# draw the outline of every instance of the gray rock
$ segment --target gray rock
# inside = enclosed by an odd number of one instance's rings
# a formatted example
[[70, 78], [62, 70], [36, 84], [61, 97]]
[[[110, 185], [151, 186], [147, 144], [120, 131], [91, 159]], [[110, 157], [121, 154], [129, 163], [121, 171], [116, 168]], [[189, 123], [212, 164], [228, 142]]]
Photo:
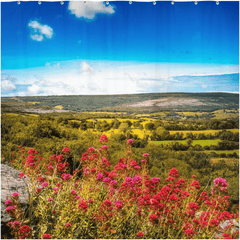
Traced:
[[5, 234], [5, 236], [10, 237], [9, 232], [9, 228], [7, 225], [7, 223], [12, 220], [11, 219], [10, 215], [5, 211], [6, 209], [5, 201], [6, 201], [8, 195], [9, 200], [11, 195], [11, 194], [15, 192], [19, 192], [20, 194], [19, 198], [21, 205], [22, 209], [25, 211], [27, 210], [29, 205], [27, 200], [29, 195], [28, 194], [25, 181], [23, 179], [19, 179], [19, 174], [20, 172], [7, 165], [3, 164], [1, 164], [1, 232], [2, 238]]

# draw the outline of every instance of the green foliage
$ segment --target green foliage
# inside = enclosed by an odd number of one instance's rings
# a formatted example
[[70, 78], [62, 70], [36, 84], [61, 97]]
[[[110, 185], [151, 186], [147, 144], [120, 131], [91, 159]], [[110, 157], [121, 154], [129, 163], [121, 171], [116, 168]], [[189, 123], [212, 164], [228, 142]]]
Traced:
[[[2, 155], [1, 162], [9, 164], [12, 159], [12, 153], [16, 154], [18, 150], [18, 146], [24, 146], [28, 149], [33, 148], [42, 153], [45, 159], [52, 154], [60, 154], [62, 149], [66, 146], [70, 147], [72, 158], [71, 164], [77, 166], [83, 152], [91, 146], [99, 144], [96, 139], [100, 136], [100, 132], [108, 132], [110, 135], [108, 144], [110, 151], [109, 159], [112, 164], [116, 164], [124, 154], [125, 143], [128, 138], [133, 139], [132, 150], [133, 157], [140, 163], [142, 154], [147, 151], [150, 155], [149, 163], [150, 175], [163, 178], [170, 169], [175, 167], [180, 171], [183, 176], [187, 178], [192, 174], [196, 174], [200, 178], [200, 183], [205, 187], [208, 183], [210, 177], [217, 176], [222, 177], [223, 171], [227, 169], [226, 178], [229, 182], [234, 182], [239, 175], [238, 166], [234, 167], [226, 161], [222, 161], [212, 165], [209, 159], [219, 157], [222, 153], [221, 157], [238, 158], [236, 150], [239, 147], [237, 134], [227, 131], [219, 131], [215, 136], [220, 138], [212, 139], [208, 139], [207, 134], [199, 135], [193, 134], [188, 146], [181, 133], [172, 134], [162, 126], [162, 121], [154, 121], [154, 128], [149, 137], [152, 141], [153, 137], [160, 140], [167, 138], [172, 139], [167, 141], [158, 141], [159, 146], [148, 141], [148, 133], [145, 134], [144, 138], [140, 138], [132, 132], [133, 127], [143, 128], [143, 119], [139, 120], [122, 122], [112, 116], [112, 121], [104, 121], [96, 120], [96, 116], [88, 114], [81, 114], [65, 113], [61, 115], [55, 113], [51, 114], [43, 114], [39, 116], [28, 114], [3, 114], [1, 121], [1, 147]], [[230, 192], [230, 196], [233, 196], [232, 204], [235, 204], [238, 194], [238, 188], [233, 187]], [[120, 128], [118, 133], [109, 133], [108, 130]], [[204, 152], [204, 150], [213, 150], [217, 152]], [[224, 149], [236, 149], [230, 151]], [[204, 138], [201, 140], [195, 140], [200, 138]], [[224, 152], [219, 152], [221, 148]], [[174, 121], [170, 124], [174, 125]], [[101, 115], [106, 118], [106, 115]]]

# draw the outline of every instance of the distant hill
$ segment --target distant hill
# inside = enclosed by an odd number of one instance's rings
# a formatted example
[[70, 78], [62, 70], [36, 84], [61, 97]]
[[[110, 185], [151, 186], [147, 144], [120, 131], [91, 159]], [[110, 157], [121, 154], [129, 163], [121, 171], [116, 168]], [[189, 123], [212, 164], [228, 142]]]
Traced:
[[31, 104], [35, 106], [42, 106], [57, 107], [61, 106], [63, 110], [80, 111], [112, 111], [143, 112], [176, 111], [188, 111], [195, 112], [199, 111], [204, 112], [210, 112], [221, 109], [239, 109], [239, 94], [225, 93], [146, 93], [144, 94], [109, 95], [75, 95], [53, 96], [38, 96], [12, 97], [2, 97], [1, 99], [2, 103], [7, 102], [22, 102]]

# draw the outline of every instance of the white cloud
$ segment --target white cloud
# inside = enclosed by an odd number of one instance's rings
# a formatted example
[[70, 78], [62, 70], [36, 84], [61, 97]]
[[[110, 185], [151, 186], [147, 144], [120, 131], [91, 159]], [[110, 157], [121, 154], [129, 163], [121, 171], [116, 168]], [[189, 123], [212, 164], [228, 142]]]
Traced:
[[34, 34], [36, 35], [31, 35], [31, 38], [34, 40], [38, 41], [42, 41], [43, 40], [43, 36], [42, 35]]
[[113, 6], [109, 4], [108, 6], [103, 2], [92, 2], [86, 1], [86, 3], [83, 2], [85, 1], [70, 1], [68, 7], [69, 11], [70, 9], [71, 14], [75, 15], [78, 18], [94, 19], [97, 13], [98, 14], [113, 14], [115, 11]]
[[85, 72], [94, 73], [95, 69], [89, 65], [89, 64], [84, 61], [81, 63], [81, 69], [80, 67], [81, 72], [84, 72], [87, 73]]
[[39, 86], [35, 84], [31, 84], [33, 85], [27, 88], [27, 89], [30, 93], [31, 94], [37, 94], [42, 91], [42, 88]]
[[11, 81], [7, 80], [3, 80], [2, 82], [1, 80], [1, 88], [5, 90], [12, 90], [16, 89], [16, 87]]
[[[14, 95], [21, 95], [24, 91], [26, 95], [73, 95], [108, 94], [126, 94], [165, 91], [171, 91], [179, 89], [192, 89], [209, 90], [210, 86], [206, 79], [195, 77], [195, 83], [190, 76], [199, 76], [208, 74], [210, 76], [216, 74], [230, 74], [239, 70], [234, 66], [201, 66], [195, 65], [151, 63], [125, 62], [109, 61], [73, 60], [72, 61], [50, 62], [43, 67], [36, 69], [24, 69], [11, 71], [7, 71], [7, 75], [2, 76], [2, 81], [8, 80], [10, 83], [5, 82], [4, 84], [11, 88], [11, 83], [19, 89], [14, 89]], [[16, 79], [11, 76], [16, 76]], [[21, 94], [17, 91], [22, 91]], [[176, 78], [181, 76], [181, 78]]]
[[43, 25], [36, 21], [30, 21], [28, 25], [30, 29], [31, 32], [30, 36], [33, 40], [38, 41], [43, 41], [45, 38], [50, 39], [52, 38], [53, 34], [53, 30], [50, 26], [46, 25]]

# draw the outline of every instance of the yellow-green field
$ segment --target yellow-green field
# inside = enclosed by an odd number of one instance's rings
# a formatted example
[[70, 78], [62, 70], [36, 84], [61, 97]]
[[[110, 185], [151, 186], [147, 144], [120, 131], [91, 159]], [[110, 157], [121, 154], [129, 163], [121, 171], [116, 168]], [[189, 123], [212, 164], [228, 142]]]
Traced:
[[184, 116], [193, 116], [198, 115], [196, 116], [201, 116], [205, 114], [209, 114], [206, 112], [176, 112], [177, 114], [181, 116], [181, 115]]
[[[169, 131], [171, 135], [172, 134], [176, 134], [177, 132], [181, 134], [182, 132], [185, 137], [186, 135], [186, 134], [191, 132], [193, 134], [211, 134], [213, 135], [218, 132], [222, 130], [205, 130], [193, 131], [187, 130], [184, 130], [180, 131]], [[239, 129], [227, 129], [225, 130], [230, 131], [234, 133], [239, 132]]]
[[134, 116], [139, 117], [144, 117], [155, 116], [159, 116], [159, 115], [163, 117], [167, 116], [166, 115], [166, 112], [154, 112], [156, 113], [144, 114], [137, 114]]
[[28, 102], [28, 104], [33, 105], [40, 104], [40, 102]]
[[[24, 114], [26, 115], [32, 117], [30, 116], [35, 117], [39, 117], [39, 115], [37, 114]], [[22, 116], [24, 116], [23, 114]]]
[[128, 114], [125, 112], [104, 112], [100, 111], [102, 112], [88, 112], [86, 113], [93, 114], [109, 114], [110, 116], [110, 114], [114, 115], [117, 114], [115, 115], [124, 114]]
[[58, 105], [53, 108], [58, 109], [62, 110], [64, 107], [62, 105]]
[[213, 112], [214, 114], [214, 119], [222, 119], [231, 118], [235, 118], [239, 116], [239, 108], [237, 111], [233, 110], [217, 110]]
[[[149, 135], [151, 133], [148, 131], [144, 131], [143, 129], [143, 131], [139, 129], [132, 129], [131, 127], [130, 131], [134, 136], [135, 134], [138, 135], [139, 138], [143, 138], [145, 135]], [[110, 137], [112, 133], [117, 134], [123, 133], [122, 132], [122, 130], [120, 129], [112, 129], [109, 131], [103, 133], [108, 137]], [[92, 129], [87, 129], [90, 131], [94, 132], [101, 133], [101, 131], [97, 131]]]
[[11, 116], [18, 116], [20, 114], [14, 113], [5, 113], [6, 115]]
[[[217, 145], [219, 141], [220, 142], [222, 141], [219, 139], [214, 139], [212, 140], [193, 140], [192, 145], [194, 146], [198, 144], [202, 146], [203, 147], [209, 145], [207, 146], [213, 145]], [[161, 144], [168, 144], [172, 142], [178, 142], [182, 144], [187, 144], [187, 141], [185, 140], [168, 140], [164, 141], [151, 141], [152, 143], [160, 145]]]

